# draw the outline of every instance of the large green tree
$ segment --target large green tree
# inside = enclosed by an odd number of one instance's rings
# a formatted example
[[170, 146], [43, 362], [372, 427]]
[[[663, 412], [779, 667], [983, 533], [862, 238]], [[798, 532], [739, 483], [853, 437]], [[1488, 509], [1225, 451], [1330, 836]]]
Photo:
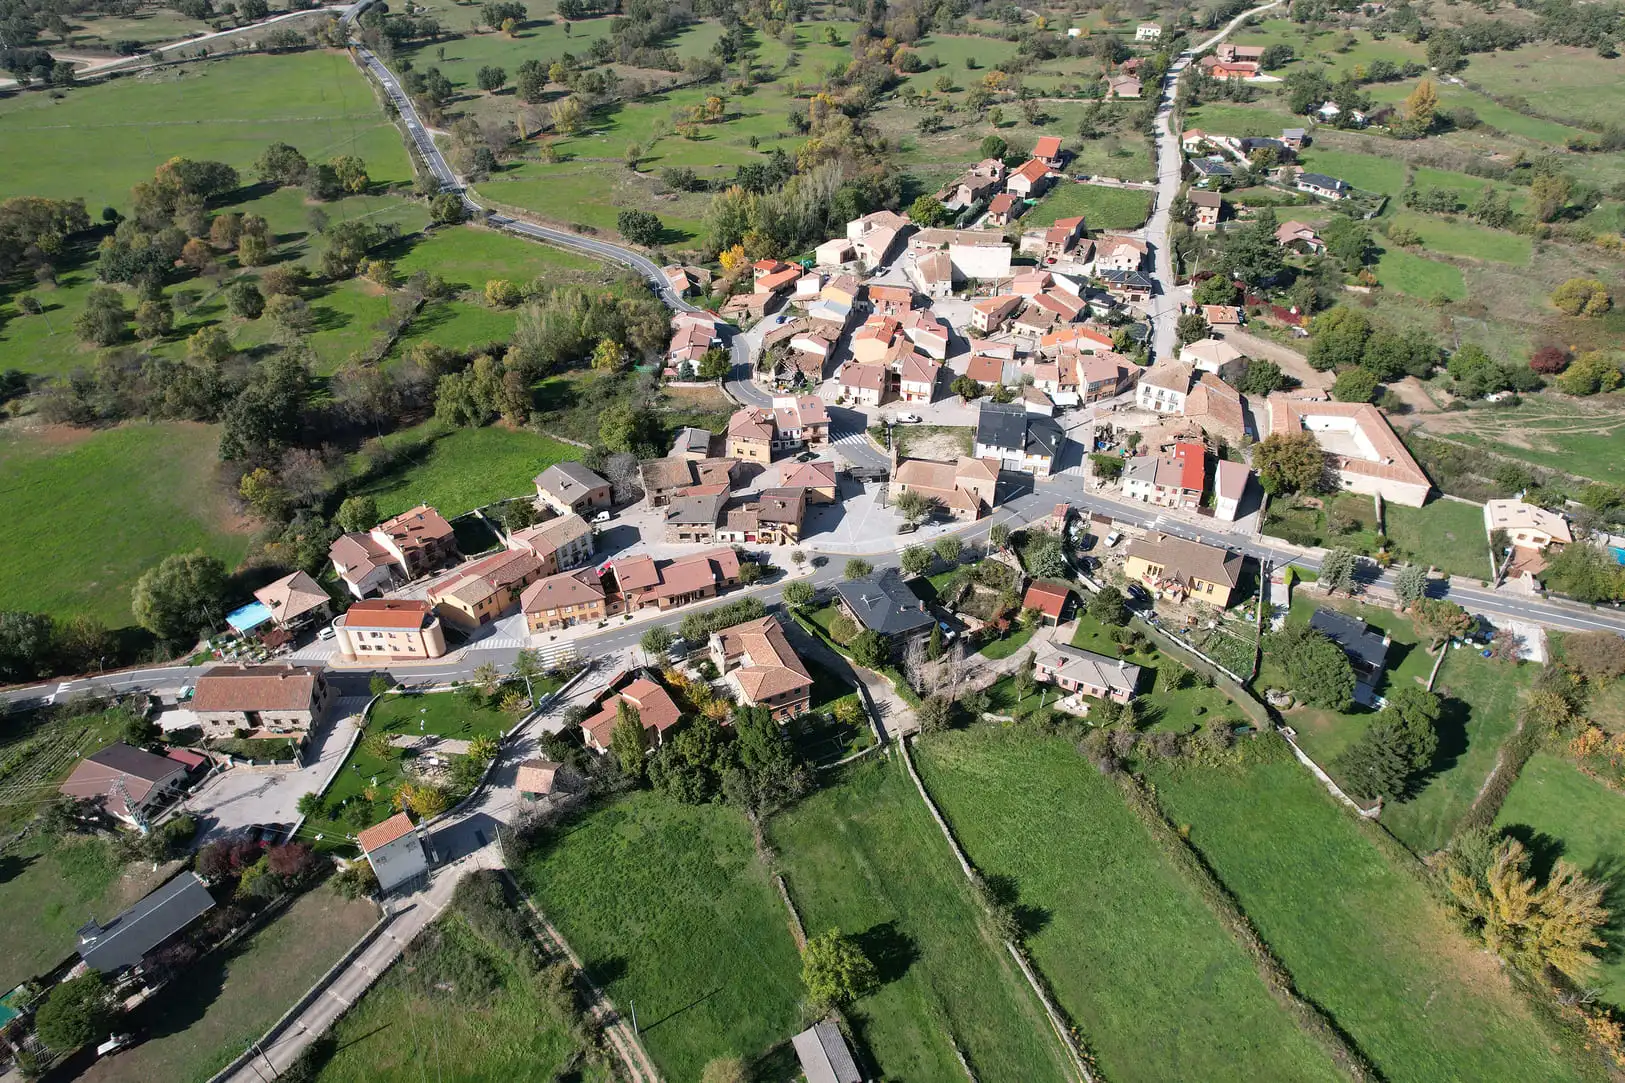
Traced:
[[1313, 492], [1320, 488], [1325, 474], [1325, 458], [1324, 453], [1313, 433], [1302, 431], [1286, 433], [1270, 433], [1253, 450], [1253, 465], [1265, 490], [1272, 493]]
[[1290, 689], [1300, 700], [1312, 706], [1332, 710], [1345, 710], [1351, 705], [1355, 686], [1355, 676], [1351, 665], [1343, 650], [1324, 635], [1306, 625], [1292, 624], [1265, 637], [1265, 653], [1280, 663], [1286, 672]]
[[878, 979], [875, 967], [856, 940], [833, 929], [809, 939], [803, 953], [803, 980], [810, 1001], [822, 1008], [848, 1004], [868, 994], [878, 985]]
[[200, 629], [210, 626], [224, 616], [226, 569], [217, 558], [198, 550], [187, 554], [173, 554], [141, 576], [132, 591], [132, 610], [138, 623], [160, 639], [172, 644], [183, 645], [191, 640]]
[[35, 1015], [35, 1025], [38, 1036], [48, 1048], [59, 1053], [70, 1052], [105, 1034], [113, 1017], [112, 999], [104, 978], [96, 970], [57, 984]]

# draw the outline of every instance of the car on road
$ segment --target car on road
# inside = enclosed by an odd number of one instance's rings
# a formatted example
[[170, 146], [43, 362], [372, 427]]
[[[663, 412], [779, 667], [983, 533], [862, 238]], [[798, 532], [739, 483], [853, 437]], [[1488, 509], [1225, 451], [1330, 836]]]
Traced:
[[603, 510], [593, 517], [592, 522], [597, 523], [603, 523], [612, 520], [612, 513], [608, 510]]
[[336, 637], [336, 630], [331, 624], [323, 627], [317, 632], [317, 639], [323, 641], [333, 641]]
[[816, 452], [809, 451], [805, 451], [795, 456], [795, 461], [803, 463], [813, 461], [818, 457]]
[[905, 413], [897, 416], [895, 420], [896, 424], [918, 424], [922, 422], [922, 418], [919, 415], [911, 413]]

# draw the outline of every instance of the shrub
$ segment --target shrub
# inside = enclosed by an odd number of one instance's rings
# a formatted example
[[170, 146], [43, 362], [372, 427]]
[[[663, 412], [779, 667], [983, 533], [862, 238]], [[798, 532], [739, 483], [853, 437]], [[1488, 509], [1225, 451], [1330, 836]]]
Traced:
[[1552, 294], [1551, 300], [1558, 309], [1568, 315], [1594, 317], [1604, 315], [1611, 307], [1612, 299], [1605, 284], [1598, 280], [1575, 277], [1563, 282]]

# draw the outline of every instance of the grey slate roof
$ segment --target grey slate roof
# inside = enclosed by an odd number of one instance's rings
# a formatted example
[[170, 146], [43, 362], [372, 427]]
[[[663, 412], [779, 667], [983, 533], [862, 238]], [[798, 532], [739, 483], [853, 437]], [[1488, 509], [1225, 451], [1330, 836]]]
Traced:
[[886, 636], [904, 634], [928, 627], [934, 623], [934, 617], [926, 611], [922, 602], [903, 581], [895, 569], [885, 569], [859, 579], [844, 581], [836, 585], [836, 591], [864, 628]]
[[1136, 271], [1113, 270], [1109, 269], [1100, 271], [1098, 277], [1105, 282], [1125, 287], [1132, 287], [1150, 290], [1154, 284], [1153, 280], [1142, 272]]
[[862, 1083], [862, 1079], [841, 1032], [832, 1022], [821, 1022], [793, 1037], [792, 1043], [808, 1083]]
[[1360, 619], [1329, 608], [1317, 608], [1310, 618], [1310, 627], [1322, 633], [1343, 649], [1358, 672], [1379, 676], [1385, 664], [1388, 644], [1382, 632], [1369, 626]]
[[665, 522], [671, 525], [718, 525], [723, 509], [729, 497], [727, 492], [709, 495], [687, 495], [673, 498], [666, 511]]
[[1330, 190], [1340, 191], [1350, 188], [1347, 183], [1339, 179], [1324, 174], [1304, 172], [1297, 177], [1299, 182]]
[[534, 480], [537, 485], [550, 493], [573, 500], [578, 499], [587, 492], [610, 485], [606, 480], [578, 462], [566, 461], [550, 466]]
[[1194, 171], [1203, 176], [1230, 176], [1233, 172], [1229, 165], [1220, 159], [1212, 158], [1194, 158], [1189, 160]]
[[217, 904], [199, 876], [188, 870], [175, 877], [120, 914], [104, 927], [92, 920], [79, 930], [79, 952], [89, 967], [108, 974], [138, 963], [146, 953], [164, 942]]
[[1003, 404], [984, 402], [980, 408], [976, 437], [976, 442], [989, 448], [1033, 455], [1055, 456], [1065, 439], [1064, 431], [1058, 422], [1048, 416], [1029, 412], [1019, 403]]

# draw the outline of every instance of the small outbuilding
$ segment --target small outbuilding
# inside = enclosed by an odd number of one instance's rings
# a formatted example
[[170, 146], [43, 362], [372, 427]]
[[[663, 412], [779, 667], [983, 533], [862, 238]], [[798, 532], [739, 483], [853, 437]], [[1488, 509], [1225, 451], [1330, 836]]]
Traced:
[[358, 844], [373, 869], [381, 891], [386, 892], [427, 872], [429, 868], [429, 855], [413, 821], [406, 812], [402, 812], [360, 832], [357, 838]]
[[807, 1083], [863, 1083], [862, 1076], [840, 1029], [832, 1022], [825, 1020], [794, 1036], [792, 1043]]

